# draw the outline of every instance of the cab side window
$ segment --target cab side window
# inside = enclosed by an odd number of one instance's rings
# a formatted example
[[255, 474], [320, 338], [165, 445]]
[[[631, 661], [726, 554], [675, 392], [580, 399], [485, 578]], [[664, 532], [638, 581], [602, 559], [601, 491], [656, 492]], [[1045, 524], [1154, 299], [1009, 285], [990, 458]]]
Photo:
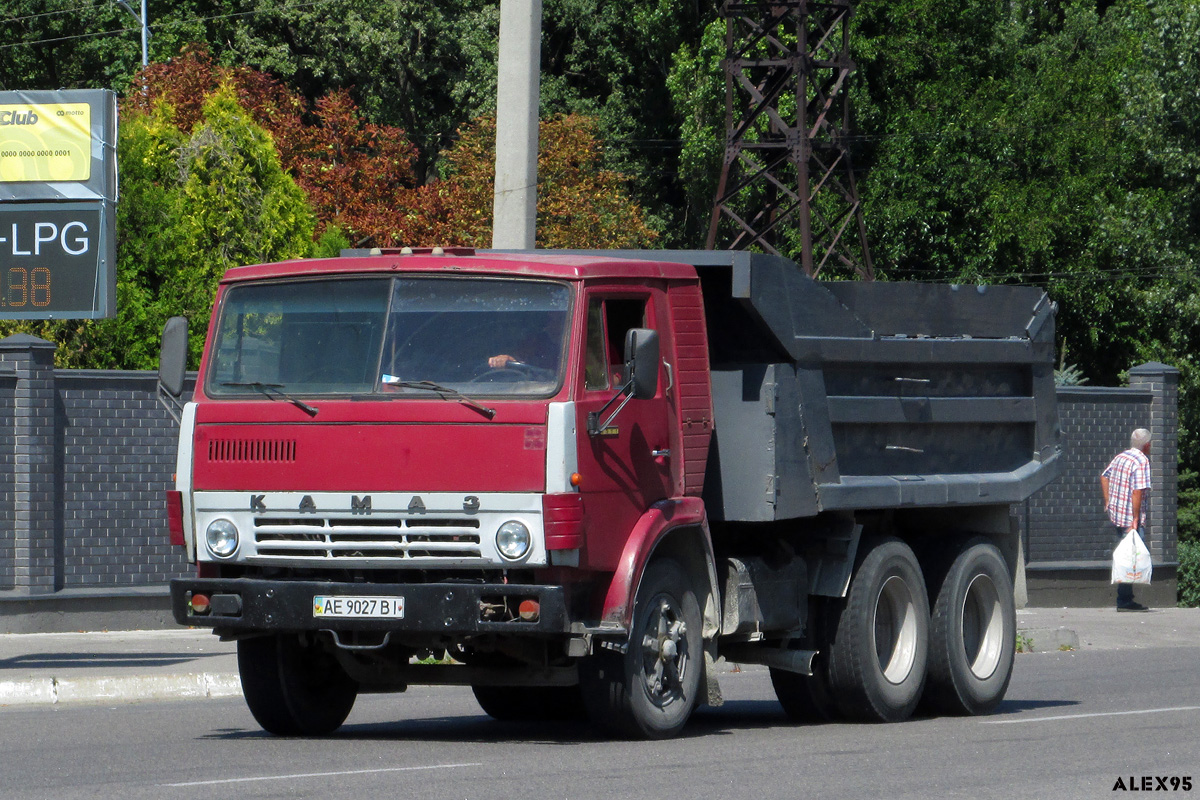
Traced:
[[646, 312], [647, 302], [645, 298], [593, 298], [589, 301], [588, 314], [587, 349], [585, 371], [585, 389], [590, 390], [600, 390], [612, 388], [620, 383], [624, 364], [624, 340], [628, 329], [648, 326]]

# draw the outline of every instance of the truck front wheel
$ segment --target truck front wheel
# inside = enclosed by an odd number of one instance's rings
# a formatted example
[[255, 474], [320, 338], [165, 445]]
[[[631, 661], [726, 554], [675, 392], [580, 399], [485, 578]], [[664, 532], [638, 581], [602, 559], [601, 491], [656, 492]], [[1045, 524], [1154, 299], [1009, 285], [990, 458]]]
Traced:
[[631, 633], [624, 652], [601, 647], [581, 665], [580, 675], [585, 705], [594, 724], [630, 738], [665, 739], [678, 734], [695, 708], [704, 661], [699, 604], [685, 572], [678, 562], [665, 558], [654, 561], [647, 569], [637, 592]]
[[359, 685], [345, 672], [334, 656], [313, 643], [304, 641], [298, 636], [285, 634], [238, 640], [238, 663], [243, 693], [254, 719], [269, 733], [282, 736], [320, 736], [333, 732], [344, 722], [356, 700]]
[[916, 558], [909, 546], [898, 539], [882, 539], [867, 549], [856, 570], [845, 603], [832, 626], [828, 654], [828, 671], [830, 687], [840, 710], [847, 718], [868, 721], [900, 721], [910, 716], [920, 699], [925, 680], [929, 643], [929, 602], [924, 580]]
[[931, 618], [929, 681], [925, 691], [930, 705], [941, 712], [956, 714], [981, 714], [991, 711], [1003, 700], [1011, 677], [1015, 648], [1015, 607], [1011, 577], [999, 550], [989, 542], [977, 541], [967, 545], [955, 558], [940, 585]]

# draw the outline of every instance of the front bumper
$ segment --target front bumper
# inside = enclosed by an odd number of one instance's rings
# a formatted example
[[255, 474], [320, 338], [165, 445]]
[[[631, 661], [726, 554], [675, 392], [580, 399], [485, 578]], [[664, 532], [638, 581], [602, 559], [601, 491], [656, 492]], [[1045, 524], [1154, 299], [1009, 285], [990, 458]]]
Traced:
[[[320, 581], [287, 581], [252, 579], [189, 578], [170, 581], [172, 609], [176, 621], [183, 625], [209, 627], [235, 631], [296, 632], [314, 630], [359, 631], [401, 631], [449, 635], [485, 633], [529, 634], [559, 634], [569, 632], [565, 587], [554, 585], [476, 584], [450, 583], [407, 584], [373, 584]], [[377, 619], [314, 617], [313, 604], [316, 596], [377, 597], [404, 597], [404, 617]], [[537, 619], [497, 618], [496, 607], [517, 608], [522, 600], [535, 599], [541, 607]], [[194, 594], [203, 594], [211, 599], [211, 610], [204, 614], [195, 613], [190, 603]]]

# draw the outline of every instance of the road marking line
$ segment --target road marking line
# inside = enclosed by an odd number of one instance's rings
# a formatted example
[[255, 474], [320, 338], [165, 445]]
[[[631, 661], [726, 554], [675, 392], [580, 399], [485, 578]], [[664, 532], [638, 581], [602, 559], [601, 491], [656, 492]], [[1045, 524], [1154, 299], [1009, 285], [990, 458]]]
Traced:
[[1087, 713], [1034, 718], [1025, 718], [998, 720], [981, 720], [980, 724], [1011, 724], [1080, 719], [1084, 718], [1144, 714], [1181, 711], [1193, 711], [1200, 710], [1200, 706], [1185, 706], [1183, 707], [1175, 707], [1125, 711]]
[[268, 781], [274, 781], [324, 777], [334, 777], [381, 773], [470, 767], [483, 766], [479, 763], [466, 763], [390, 768], [356, 770], [282, 775], [200, 781], [163, 784], [161, 786], [177, 788]]

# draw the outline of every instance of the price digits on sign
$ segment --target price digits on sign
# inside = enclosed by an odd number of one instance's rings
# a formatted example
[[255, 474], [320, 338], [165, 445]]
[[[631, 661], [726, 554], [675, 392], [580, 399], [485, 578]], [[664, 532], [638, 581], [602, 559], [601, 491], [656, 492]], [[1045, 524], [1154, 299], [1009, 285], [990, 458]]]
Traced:
[[20, 308], [28, 306], [35, 308], [48, 307], [51, 302], [51, 269], [44, 267], [37, 267], [30, 269], [22, 267], [9, 267], [0, 274], [0, 279], [3, 283], [3, 289], [0, 293], [0, 306], [11, 308]]

